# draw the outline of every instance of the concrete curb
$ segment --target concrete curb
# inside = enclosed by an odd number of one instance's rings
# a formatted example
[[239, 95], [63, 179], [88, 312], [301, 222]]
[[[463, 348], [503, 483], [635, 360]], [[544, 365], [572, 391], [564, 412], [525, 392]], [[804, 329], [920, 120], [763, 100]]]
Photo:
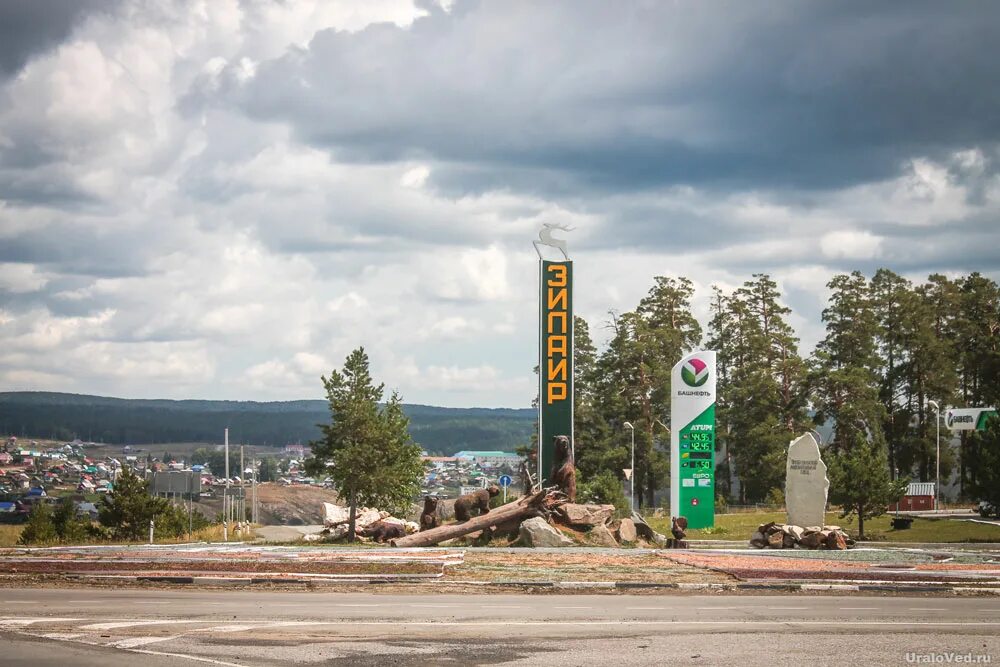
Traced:
[[321, 585], [325, 587], [400, 584], [427, 586], [451, 585], [519, 589], [543, 589], [585, 591], [632, 590], [725, 591], [757, 592], [762, 591], [805, 592], [843, 592], [944, 593], [951, 594], [968, 593], [1000, 595], [1000, 586], [974, 586], [946, 583], [871, 583], [865, 582], [849, 583], [751, 582], [729, 583], [697, 583], [588, 581], [480, 580], [437, 580], [433, 581], [388, 579], [376, 577], [344, 579], [259, 577], [112, 575], [97, 576], [81, 575], [65, 575], [66, 578], [81, 581], [127, 581], [184, 585], [223, 586], [239, 586], [295, 584]]

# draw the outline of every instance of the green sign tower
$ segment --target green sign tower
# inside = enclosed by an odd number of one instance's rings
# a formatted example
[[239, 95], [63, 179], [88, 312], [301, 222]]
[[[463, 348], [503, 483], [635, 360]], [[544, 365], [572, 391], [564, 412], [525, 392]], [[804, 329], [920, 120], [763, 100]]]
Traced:
[[[546, 222], [533, 244], [539, 257], [539, 323], [538, 466], [537, 480], [544, 485], [552, 470], [554, 451], [553, 441], [556, 436], [564, 435], [570, 438], [571, 450], [575, 455], [573, 400], [574, 394], [573, 371], [573, 264], [569, 259], [565, 239], [552, 237], [555, 230], [567, 232], [573, 228]], [[543, 256], [542, 247], [556, 248], [562, 255], [562, 261], [550, 261]]]
[[539, 480], [545, 481], [551, 472], [554, 454], [553, 443], [555, 436], [566, 435], [573, 444], [573, 327], [572, 294], [572, 261], [557, 262], [541, 260], [539, 380], [539, 414], [538, 418], [539, 438]]
[[699, 351], [689, 354], [673, 367], [671, 378], [671, 517], [683, 516], [687, 518], [689, 528], [697, 529], [714, 527], [715, 466], [716, 353], [712, 351]]

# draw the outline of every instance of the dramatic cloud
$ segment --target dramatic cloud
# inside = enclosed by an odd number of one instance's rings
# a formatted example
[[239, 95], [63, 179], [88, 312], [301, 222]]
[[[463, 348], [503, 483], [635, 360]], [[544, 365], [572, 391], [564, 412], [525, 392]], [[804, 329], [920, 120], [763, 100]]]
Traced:
[[699, 290], [695, 311], [706, 322], [710, 286], [732, 289], [758, 271], [780, 280], [806, 353], [819, 338], [826, 283], [835, 272], [888, 266], [917, 279], [934, 272], [999, 274], [1000, 152], [1000, 53], [994, 37], [1000, 6], [958, 7], [937, 3], [669, 3], [251, 0], [60, 2], [7, 3], [0, 11], [0, 390], [53, 389], [132, 396], [274, 399], [320, 396], [319, 378], [361, 343], [371, 352], [376, 374], [414, 403], [526, 406], [534, 396], [536, 263], [530, 242], [543, 222], [572, 225], [569, 245], [577, 264], [576, 305], [601, 340], [608, 310], [630, 310], [659, 274], [690, 276]]

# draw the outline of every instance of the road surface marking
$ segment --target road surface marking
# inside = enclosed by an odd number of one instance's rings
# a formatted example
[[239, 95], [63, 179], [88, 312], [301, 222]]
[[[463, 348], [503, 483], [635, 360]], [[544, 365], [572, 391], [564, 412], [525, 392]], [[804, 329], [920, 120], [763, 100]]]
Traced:
[[78, 633], [42, 633], [38, 636], [49, 639], [68, 641], [85, 635]]
[[[849, 621], [843, 620], [821, 621], [757, 620], [753, 621], [733, 620], [690, 621], [622, 620], [609, 620], [553, 621], [545, 620], [546, 626], [630, 626], [634, 625], [655, 626], [711, 626], [728, 625], [750, 627], [827, 626], [856, 627], [860, 626], [923, 627], [965, 627], [1000, 628], [1000, 622], [924, 621]], [[498, 619], [486, 621], [408, 621], [404, 620], [382, 621], [350, 621], [351, 626], [416, 626], [427, 627], [536, 626], [540, 621], [508, 621]]]
[[132, 604], [141, 605], [161, 605], [170, 604], [170, 601], [136, 601]]
[[567, 610], [571, 609], [578, 610], [586, 610], [593, 609], [593, 607], [585, 606], [555, 606], [554, 609], [560, 609]]
[[520, 609], [525, 607], [518, 605], [480, 605], [480, 609]]
[[124, 649], [136, 653], [168, 657], [177, 658], [216, 665], [223, 667], [245, 667], [245, 665], [193, 655], [180, 653], [164, 652], [155, 651], [136, 648]]
[[161, 620], [127, 621], [106, 622], [89, 624], [77, 627], [82, 630], [108, 630], [132, 627], [136, 627], [153, 625], [184, 624], [202, 622], [184, 619], [163, 619]]
[[32, 601], [12, 600], [8, 600], [10, 601], [4, 601], [4, 604], [33, 604], [36, 602]]
[[765, 609], [774, 610], [806, 610], [808, 607], [783, 607], [769, 606]]
[[666, 608], [660, 607], [627, 607], [626, 610], [663, 610]]
[[843, 610], [867, 610], [865, 611], [874, 610], [878, 610], [878, 608], [876, 607], [841, 607], [838, 609]]
[[198, 629], [194, 632], [240, 632], [254, 629], [260, 626], [256, 625], [224, 625], [220, 626], [216, 626]]
[[717, 611], [726, 610], [735, 610], [740, 608], [738, 607], [699, 607], [696, 609], [701, 610]]
[[944, 608], [909, 608], [910, 611], [948, 611]]
[[180, 635], [172, 635], [174, 636], [150, 637], [140, 637], [130, 638], [110, 643], [109, 645], [117, 648], [128, 649], [146, 645], [153, 643], [172, 640], [178, 638]]
[[342, 607], [379, 607], [385, 605], [379, 604], [366, 604], [361, 603], [357, 604], [336, 604], [333, 606]]
[[[412, 604], [407, 605], [411, 607], [430, 608], [455, 608], [455, 605], [447, 604], [425, 604], [415, 603]], [[491, 607], [494, 608], [499, 608], [497, 607]]]
[[0, 626], [26, 626], [36, 623], [77, 621], [83, 619], [75, 618], [38, 617], [32, 618], [6, 618], [0, 619]]

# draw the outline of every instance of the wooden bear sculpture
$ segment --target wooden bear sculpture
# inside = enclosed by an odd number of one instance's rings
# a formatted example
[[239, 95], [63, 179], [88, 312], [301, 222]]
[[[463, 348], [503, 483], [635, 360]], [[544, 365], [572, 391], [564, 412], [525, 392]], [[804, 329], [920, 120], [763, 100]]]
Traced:
[[420, 530], [425, 531], [435, 528], [441, 525], [441, 521], [437, 514], [438, 498], [431, 496], [426, 496], [424, 500], [424, 507], [420, 519]]
[[683, 516], [672, 518], [671, 532], [673, 536], [668, 545], [671, 548], [687, 548], [689, 544], [685, 541], [686, 535], [686, 530], [688, 526], [688, 520]]
[[570, 503], [576, 503], [576, 485], [575, 466], [573, 461], [569, 438], [564, 435], [554, 437], [554, 455], [552, 472], [549, 480], [549, 484], [556, 486], [566, 495]]
[[480, 489], [474, 492], [460, 496], [455, 502], [455, 513], [457, 522], [464, 522], [469, 520], [473, 509], [478, 509], [478, 514], [482, 515], [489, 512], [489, 500], [500, 493], [500, 488], [496, 485], [492, 485], [485, 489]]
[[400, 523], [384, 521], [384, 520], [373, 523], [365, 530], [360, 535], [372, 538], [374, 542], [383, 543], [395, 539], [404, 537], [406, 534], [405, 527]]

